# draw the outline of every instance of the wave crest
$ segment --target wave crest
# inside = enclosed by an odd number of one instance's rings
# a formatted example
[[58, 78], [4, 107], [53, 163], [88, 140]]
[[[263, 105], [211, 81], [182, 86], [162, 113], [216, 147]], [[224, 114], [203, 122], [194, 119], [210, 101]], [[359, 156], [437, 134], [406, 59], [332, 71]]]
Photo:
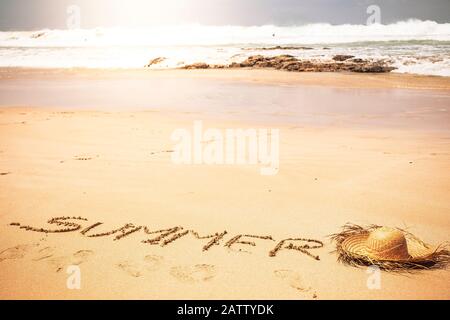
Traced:
[[203, 26], [199, 25], [179, 26], [163, 26], [137, 29], [123, 28], [106, 28], [71, 30], [44, 30], [29, 32], [0, 32], [0, 46], [28, 47], [33, 46], [51, 47], [90, 46], [165, 46], [188, 45], [221, 45], [256, 44], [333, 44], [359, 42], [388, 41], [432, 40], [441, 41], [450, 41], [450, 23], [441, 24], [433, 21], [409, 20], [386, 25], [379, 24], [365, 25], [351, 25], [311, 24], [300, 26], [283, 27], [270, 25], [246, 27], [242, 26]]

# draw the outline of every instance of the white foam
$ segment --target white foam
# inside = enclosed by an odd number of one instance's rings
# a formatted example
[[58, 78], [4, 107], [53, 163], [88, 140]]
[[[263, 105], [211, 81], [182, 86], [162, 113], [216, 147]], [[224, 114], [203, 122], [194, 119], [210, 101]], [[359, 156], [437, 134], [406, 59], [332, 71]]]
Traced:
[[[0, 32], [0, 66], [43, 67], [131, 68], [141, 68], [151, 59], [158, 57], [167, 57], [163, 63], [153, 66], [153, 68], [172, 68], [199, 61], [215, 64], [224, 64], [245, 59], [248, 55], [259, 54], [269, 55], [282, 54], [292, 54], [302, 58], [325, 60], [336, 54], [350, 54], [363, 58], [385, 59], [398, 68], [396, 72], [428, 74], [450, 76], [450, 23], [441, 24], [432, 21], [409, 20], [387, 25], [345, 25], [313, 24], [293, 27], [267, 26], [244, 27], [240, 26], [171, 26], [136, 29], [119, 28], [80, 30], [47, 30], [20, 32]], [[301, 45], [312, 46], [313, 50], [288, 51], [284, 50], [266, 51], [257, 51], [258, 46]], [[330, 50], [324, 50], [323, 46], [328, 46]]]
[[409, 20], [387, 25], [376, 24], [368, 25], [348, 25], [312, 24], [301, 26], [284, 27], [268, 25], [251, 27], [235, 26], [203, 26], [199, 25], [155, 27], [138, 29], [118, 28], [82, 30], [43, 30], [31, 32], [0, 32], [0, 46], [17, 46], [21, 47], [40, 46], [48, 47], [55, 46], [65, 47], [74, 46], [165, 46], [188, 45], [226, 45], [255, 43], [260, 44], [299, 43], [305, 44], [363, 42], [361, 41], [427, 40], [450, 41], [450, 23], [441, 24], [432, 21]]

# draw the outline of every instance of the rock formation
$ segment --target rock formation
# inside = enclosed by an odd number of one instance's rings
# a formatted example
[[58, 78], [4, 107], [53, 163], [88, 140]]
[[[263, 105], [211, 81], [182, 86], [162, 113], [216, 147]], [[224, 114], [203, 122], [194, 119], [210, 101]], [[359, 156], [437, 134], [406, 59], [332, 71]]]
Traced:
[[165, 60], [167, 59], [163, 57], [157, 57], [157, 58], [150, 60], [148, 64], [144, 66], [147, 67], [151, 67], [153, 65], [158, 64], [164, 61]]
[[355, 57], [352, 55], [337, 55], [332, 58], [335, 61], [344, 61], [350, 59]]
[[184, 66], [182, 69], [197, 69], [220, 68], [268, 68], [296, 72], [349, 72], [372, 73], [381, 73], [390, 72], [396, 68], [388, 66], [383, 60], [365, 60], [346, 55], [339, 55], [328, 61], [300, 59], [290, 55], [280, 55], [272, 57], [267, 57], [260, 55], [254, 55], [241, 62], [234, 62], [229, 65], [209, 65], [205, 63], [197, 63]]

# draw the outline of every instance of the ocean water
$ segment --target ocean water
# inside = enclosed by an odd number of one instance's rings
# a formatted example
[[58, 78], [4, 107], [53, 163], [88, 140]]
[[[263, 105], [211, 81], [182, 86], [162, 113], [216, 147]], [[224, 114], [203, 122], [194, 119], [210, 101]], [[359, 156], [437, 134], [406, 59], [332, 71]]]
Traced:
[[[431, 21], [410, 20], [387, 25], [343, 25], [313, 24], [293, 27], [267, 26], [244, 27], [240, 26], [203, 26], [199, 25], [154, 27], [137, 29], [117, 28], [106, 28], [70, 30], [48, 30], [12, 32], [0, 32], [0, 67], [23, 67], [68, 68], [78, 67], [95, 68], [143, 68], [149, 61], [158, 57], [165, 57], [164, 61], [150, 67], [154, 69], [175, 68], [197, 62], [205, 62], [211, 64], [227, 64], [241, 61], [252, 55], [259, 54], [270, 56], [282, 54], [290, 54], [301, 59], [328, 60], [337, 54], [350, 54], [360, 58], [382, 60], [398, 69], [393, 72], [434, 75], [450, 76], [450, 23], [441, 24]], [[293, 50], [262, 50], [274, 46], [289, 46], [304, 47]]]

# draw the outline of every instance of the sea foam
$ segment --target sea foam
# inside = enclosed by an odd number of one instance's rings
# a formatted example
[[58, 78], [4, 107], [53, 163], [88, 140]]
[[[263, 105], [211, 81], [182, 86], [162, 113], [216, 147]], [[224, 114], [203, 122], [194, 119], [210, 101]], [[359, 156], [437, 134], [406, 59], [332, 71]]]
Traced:
[[[253, 54], [273, 55], [278, 54], [290, 54], [300, 58], [326, 60], [337, 54], [351, 54], [361, 58], [384, 59], [397, 68], [397, 72], [428, 74], [450, 76], [450, 23], [442, 24], [432, 21], [409, 20], [392, 24], [348, 25], [313, 24], [287, 27], [270, 25], [262, 26], [203, 26], [199, 25], [179, 26], [163, 26], [147, 28], [106, 28], [67, 30], [44, 30], [34, 31], [0, 32], [0, 66], [45, 67], [128, 68], [140, 68], [147, 64], [149, 60], [159, 57], [167, 58], [151, 68], [173, 68], [200, 61], [213, 64], [226, 64], [242, 60]], [[262, 51], [263, 46], [310, 46], [309, 50], [280, 50]]]

